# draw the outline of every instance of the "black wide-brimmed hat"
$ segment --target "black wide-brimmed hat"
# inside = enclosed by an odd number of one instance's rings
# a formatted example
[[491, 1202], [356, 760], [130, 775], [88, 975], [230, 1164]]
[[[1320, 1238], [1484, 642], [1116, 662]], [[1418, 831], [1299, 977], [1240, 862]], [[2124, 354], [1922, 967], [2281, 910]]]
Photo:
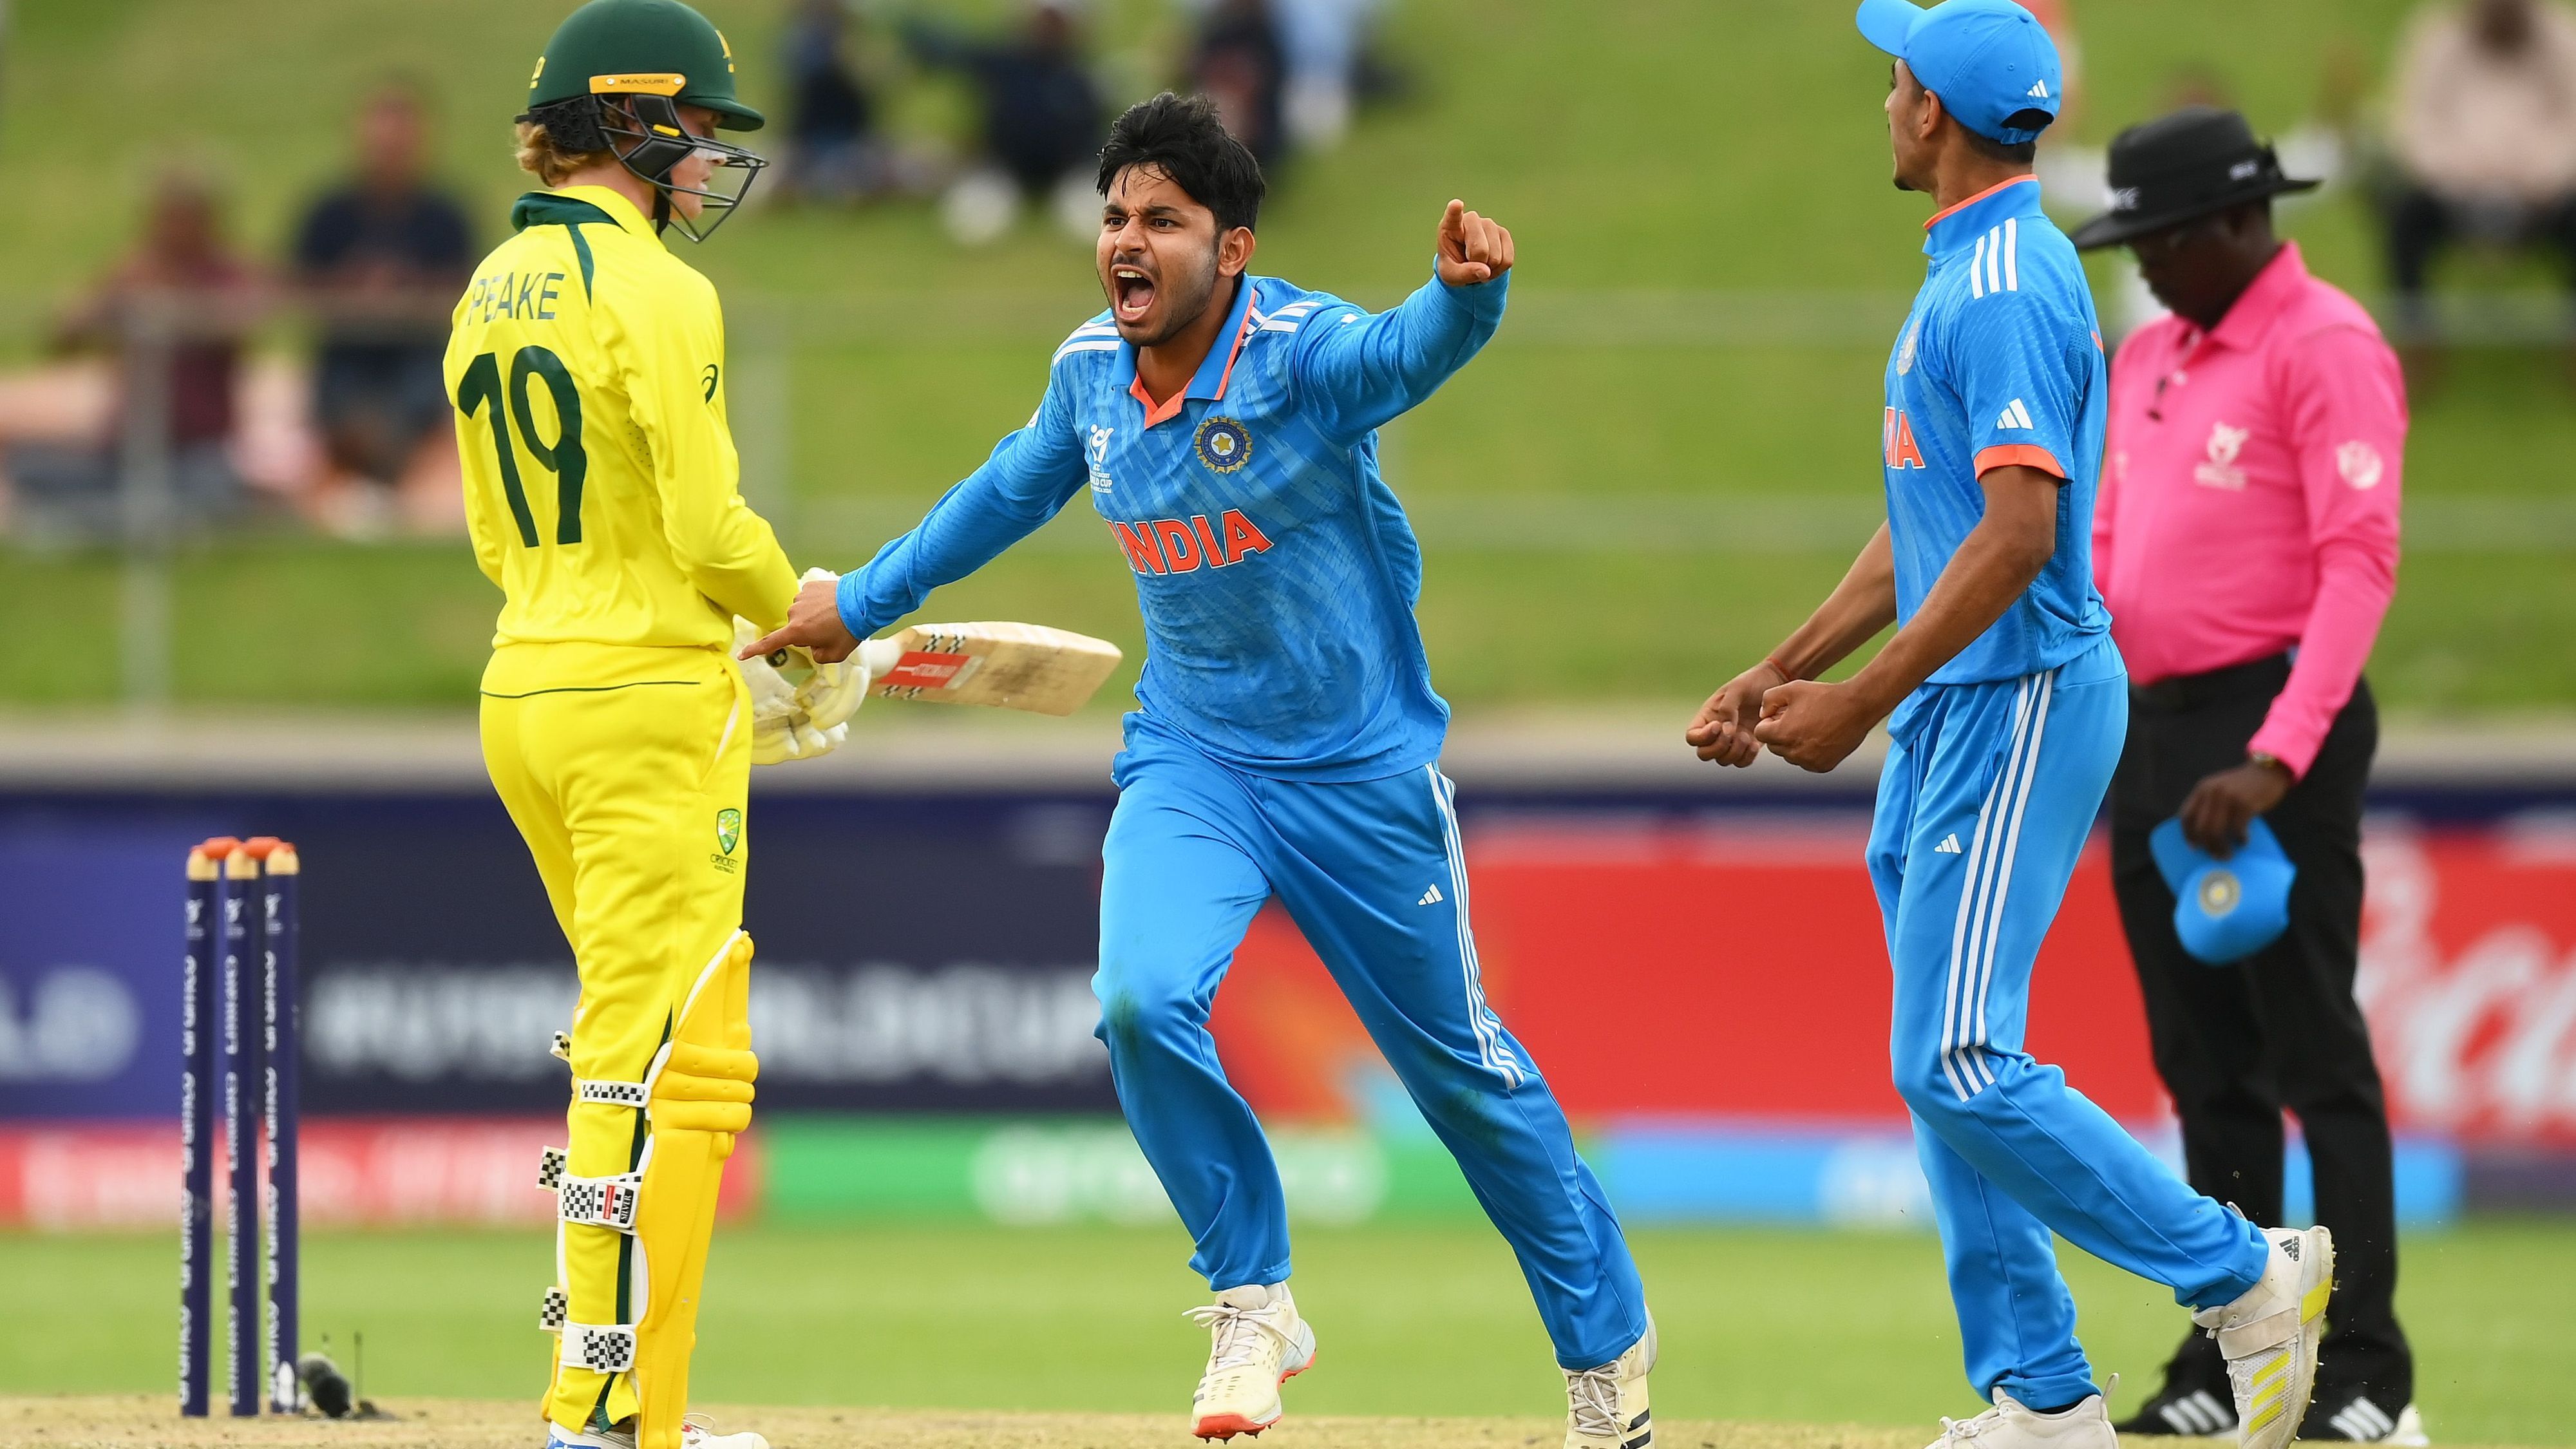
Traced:
[[2076, 229], [2070, 238], [2080, 250], [2115, 245], [2246, 202], [2275, 195], [2312, 189], [2321, 183], [2285, 177], [2272, 147], [2257, 140], [2244, 116], [2234, 111], [2196, 105], [2126, 129], [2112, 142], [2109, 152], [2110, 209]]

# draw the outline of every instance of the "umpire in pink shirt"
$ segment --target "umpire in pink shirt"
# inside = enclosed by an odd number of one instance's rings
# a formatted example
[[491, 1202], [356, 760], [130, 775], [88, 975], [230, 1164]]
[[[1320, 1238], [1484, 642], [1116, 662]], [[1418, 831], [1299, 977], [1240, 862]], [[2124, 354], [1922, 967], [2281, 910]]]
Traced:
[[[2126, 338], [2111, 367], [2106, 461], [2095, 518], [2094, 564], [2132, 680], [2131, 725], [2111, 791], [2114, 886], [2146, 1003], [2156, 1064], [2178, 1108], [2190, 1183], [2268, 1226], [2283, 1216], [2284, 1108], [2299, 1118], [2313, 1169], [2317, 1218], [2334, 1231], [2340, 1278], [2304, 1438], [2422, 1444], [2410, 1351], [2392, 1310], [2396, 1268], [2391, 1137], [2366, 1023], [2353, 995], [2363, 891], [2360, 826], [2378, 719], [2363, 670], [2394, 588], [2407, 405], [2398, 362], [2366, 310], [2306, 270], [2297, 246], [2274, 235], [2270, 197], [2315, 184], [2289, 179], [2238, 113], [2202, 107], [2129, 129], [2109, 151], [2113, 209], [2072, 234], [2079, 248], [2126, 244], [2170, 313]], [[2171, 922], [2176, 901], [2149, 854], [2149, 831], [2178, 813], [2191, 843], [2225, 855], [2261, 815], [2297, 867], [2287, 934], [2244, 962], [2216, 968], [2185, 954]], [[2225, 1369], [2215, 1344], [2193, 1332], [2170, 1362], [2163, 1388], [2122, 1431], [2215, 1436], [2236, 1428]]]

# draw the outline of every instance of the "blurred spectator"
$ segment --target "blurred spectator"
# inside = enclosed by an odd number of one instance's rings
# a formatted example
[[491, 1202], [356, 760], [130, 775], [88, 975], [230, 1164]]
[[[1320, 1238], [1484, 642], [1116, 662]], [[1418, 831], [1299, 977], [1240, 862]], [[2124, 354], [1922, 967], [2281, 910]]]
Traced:
[[979, 91], [982, 148], [986, 164], [956, 182], [942, 208], [951, 233], [968, 244], [988, 243], [1010, 228], [1024, 202], [1044, 198], [1068, 232], [1088, 240], [1098, 229], [1099, 209], [1093, 167], [1105, 132], [1105, 105], [1084, 63], [1070, 0], [1031, 0], [1020, 34], [1004, 40], [979, 40], [918, 17], [906, 21], [901, 30], [908, 49], [925, 65], [959, 70]]
[[889, 188], [888, 156], [876, 126], [876, 105], [846, 54], [847, 13], [844, 0], [806, 0], [797, 9], [786, 30], [783, 59], [790, 90], [787, 147], [775, 195], [845, 203], [864, 199]]
[[[1235, 108], [1228, 98], [1242, 83], [1228, 71], [1242, 59], [1257, 59], [1239, 45], [1264, 45], [1258, 36], [1227, 34], [1229, 26], [1243, 23], [1229, 12], [1266, 10], [1268, 62], [1278, 86], [1274, 139], [1254, 148], [1264, 159], [1303, 150], [1329, 149], [1342, 141], [1361, 102], [1396, 98], [1410, 87], [1407, 78], [1370, 52], [1367, 41], [1386, 0], [1270, 0], [1253, 8], [1221, 0], [1178, 0], [1198, 36], [1188, 66], [1192, 84], [1226, 106], [1229, 129], [1235, 128]], [[1227, 41], [1229, 57], [1211, 78], [1203, 60], [1220, 36]], [[1249, 146], [1252, 138], [1237, 131]]]
[[2401, 178], [2385, 199], [2389, 266], [2405, 312], [2402, 319], [2407, 336], [2420, 341], [2425, 329], [2423, 298], [2429, 264], [2443, 244], [2462, 238], [2509, 246], [2543, 245], [2556, 249], [2576, 269], [2576, 16], [2556, 0], [2468, 0], [2423, 12], [2402, 41], [2391, 143]]
[[1369, 28], [1384, 7], [1384, 0], [1272, 0], [1285, 60], [1284, 124], [1291, 148], [1327, 149], [1339, 143], [1349, 128], [1356, 98], [1377, 88], [1397, 88], [1393, 76], [1372, 62], [1365, 48]]
[[357, 115], [355, 175], [314, 200], [297, 230], [293, 259], [298, 279], [323, 318], [313, 383], [313, 413], [335, 476], [318, 501], [325, 525], [354, 535], [379, 532], [394, 510], [396, 488], [416, 520], [454, 487], [455, 463], [441, 364], [450, 313], [476, 257], [463, 207], [423, 178], [426, 118], [419, 98], [407, 88], [388, 85], [367, 99]]
[[148, 201], [143, 237], [58, 322], [53, 340], [61, 351], [102, 353], [112, 361], [111, 401], [93, 432], [47, 438], [14, 428], [8, 459], [19, 526], [39, 536], [98, 539], [116, 535], [129, 523], [118, 488], [128, 469], [157, 456], [166, 458], [173, 522], [185, 524], [232, 517], [244, 506], [243, 482], [228, 451], [236, 430], [236, 390], [244, 338], [257, 320], [264, 292], [258, 271], [225, 244], [216, 191], [193, 173], [174, 170], [161, 176]]
[[1286, 60], [1270, 3], [1265, 0], [1219, 0], [1204, 16], [1188, 64], [1188, 88], [1213, 100], [1228, 132], [1246, 146], [1267, 171], [1283, 159], [1287, 140], [1282, 113], [1286, 87]]

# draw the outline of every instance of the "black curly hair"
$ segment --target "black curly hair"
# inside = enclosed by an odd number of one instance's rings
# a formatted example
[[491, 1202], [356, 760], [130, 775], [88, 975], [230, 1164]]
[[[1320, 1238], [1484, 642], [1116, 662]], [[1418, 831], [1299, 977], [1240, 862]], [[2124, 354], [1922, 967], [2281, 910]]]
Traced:
[[1204, 96], [1184, 97], [1168, 91], [1129, 107], [1116, 121], [1100, 156], [1096, 187], [1105, 198], [1120, 174], [1132, 167], [1147, 166], [1167, 177], [1214, 214], [1220, 233], [1238, 227], [1253, 229], [1267, 186], [1253, 153], [1226, 130], [1214, 103]]

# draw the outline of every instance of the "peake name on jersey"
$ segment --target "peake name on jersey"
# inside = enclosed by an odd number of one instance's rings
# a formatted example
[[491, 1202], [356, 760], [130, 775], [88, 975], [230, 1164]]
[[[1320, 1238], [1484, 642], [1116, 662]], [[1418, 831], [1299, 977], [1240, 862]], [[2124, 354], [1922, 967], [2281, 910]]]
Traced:
[[1364, 780], [1402, 773], [1437, 759], [1449, 711], [1434, 690], [1413, 613], [1422, 580], [1419, 548], [1401, 507], [1379, 473], [1376, 428], [1428, 397], [1493, 335], [1502, 314], [1509, 278], [1453, 289], [1435, 278], [1385, 314], [1269, 277], [1246, 277], [1209, 356], [1183, 391], [1156, 407], [1137, 381], [1135, 349], [1119, 337], [1106, 312], [1075, 330], [1053, 354], [1048, 389], [1034, 416], [922, 521], [842, 583], [842, 617], [862, 637], [916, 609], [929, 589], [965, 574], [1047, 520], [1076, 494], [1086, 495], [1135, 583], [1149, 644], [1135, 724], [1174, 733], [1218, 761], [1283, 779]]
[[1887, 366], [1882, 429], [1883, 467], [1901, 623], [1910, 619], [1985, 510], [1980, 475], [2016, 463], [2060, 477], [2054, 551], [2037, 578], [1988, 630], [1929, 678], [1931, 684], [1971, 683], [2019, 677], [2057, 667], [2082, 653], [2109, 629], [2109, 616], [2092, 582], [2091, 529], [2107, 413], [2107, 369], [2090, 292], [2076, 251], [2041, 210], [2039, 183], [2023, 176], [1938, 214], [1927, 226], [1928, 272]]

